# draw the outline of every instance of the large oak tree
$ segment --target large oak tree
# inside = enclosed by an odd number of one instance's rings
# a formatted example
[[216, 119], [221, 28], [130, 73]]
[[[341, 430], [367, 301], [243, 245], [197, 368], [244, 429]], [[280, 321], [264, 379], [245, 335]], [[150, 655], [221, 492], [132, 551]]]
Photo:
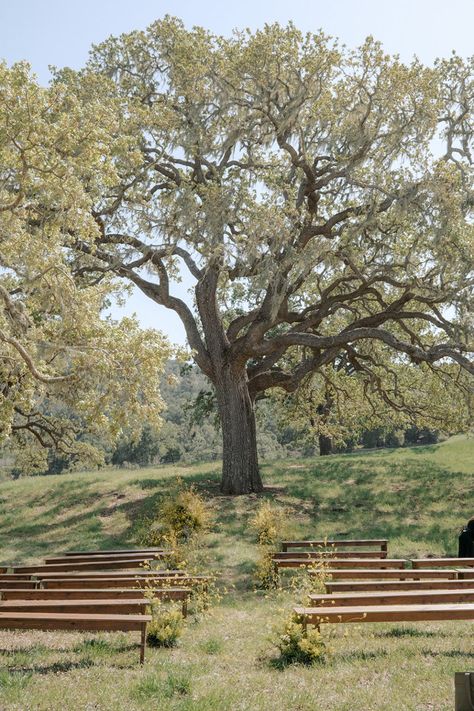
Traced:
[[[415, 60], [407, 65], [389, 55], [370, 37], [360, 49], [347, 50], [321, 33], [304, 35], [292, 26], [271, 25], [256, 33], [242, 32], [224, 39], [199, 28], [188, 31], [181, 22], [167, 18], [142, 31], [111, 38], [95, 48], [84, 72], [63, 71], [56, 76], [83, 105], [100, 97], [109, 112], [110, 133], [107, 144], [117, 180], [104, 182], [99, 199], [93, 198], [93, 215], [100, 233], [70, 240], [77, 276], [95, 281], [114, 275], [134, 285], [158, 305], [175, 311], [183, 322], [194, 359], [214, 385], [223, 433], [223, 493], [236, 494], [262, 490], [257, 460], [254, 403], [271, 388], [295, 391], [308, 374], [343, 360], [353, 369], [376, 370], [384, 356], [399, 363], [425, 364], [433, 373], [446, 367], [473, 373], [471, 329], [473, 242], [472, 211], [473, 63], [454, 56], [429, 68]], [[185, 270], [194, 283], [189, 303], [173, 294], [173, 283]]]

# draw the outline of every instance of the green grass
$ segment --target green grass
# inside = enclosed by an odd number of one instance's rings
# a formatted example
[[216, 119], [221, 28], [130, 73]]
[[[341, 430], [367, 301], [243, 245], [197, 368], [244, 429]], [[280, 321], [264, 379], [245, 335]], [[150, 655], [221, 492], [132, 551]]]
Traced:
[[453, 672], [474, 666], [473, 624], [466, 622], [406, 625], [331, 626], [323, 632], [334, 652], [328, 663], [310, 668], [292, 666], [279, 671], [272, 662], [271, 628], [292, 608], [293, 596], [289, 591], [267, 596], [252, 590], [252, 572], [258, 552], [247, 522], [263, 496], [287, 506], [294, 536], [388, 537], [391, 555], [455, 554], [459, 528], [474, 512], [474, 440], [458, 437], [439, 445], [264, 464], [263, 471], [268, 490], [261, 496], [226, 498], [218, 494], [219, 466], [166, 467], [73, 474], [2, 482], [0, 497], [0, 562], [32, 561], [57, 551], [92, 547], [109, 548], [133, 545], [141, 516], [151, 513], [173, 477], [178, 475], [198, 488], [209, 501], [217, 523], [208, 538], [208, 557], [228, 591], [210, 617], [189, 621], [177, 649], [148, 649], [145, 668], [139, 668], [136, 635], [105, 634], [95, 637], [73, 633], [0, 632], [0, 708], [4, 711], [55, 711], [61, 709], [113, 711], [165, 710], [170, 711], [267, 711], [347, 711], [355, 709], [366, 711], [442, 711], [453, 708]]

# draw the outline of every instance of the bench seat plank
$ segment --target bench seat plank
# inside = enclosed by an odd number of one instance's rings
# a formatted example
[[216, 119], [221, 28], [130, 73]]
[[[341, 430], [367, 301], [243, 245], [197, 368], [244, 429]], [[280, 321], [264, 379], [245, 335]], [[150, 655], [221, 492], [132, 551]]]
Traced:
[[456, 620], [474, 620], [474, 603], [464, 603], [462, 604], [405, 605], [369, 606], [309, 608], [301, 607], [294, 608], [294, 612], [303, 618], [309, 624], [337, 623], [342, 622], [348, 623], [377, 622], [398, 622]]
[[145, 547], [143, 548], [139, 548], [127, 549], [123, 548], [117, 549], [102, 549], [78, 551], [66, 551], [60, 554], [68, 557], [104, 555], [113, 554], [152, 554], [165, 550], [161, 547]]
[[[119, 588], [107, 589], [105, 588], [93, 589], [74, 588], [70, 589], [48, 589], [50, 588], [4, 590], [0, 588], [0, 596], [1, 600], [24, 600], [87, 599], [96, 600], [114, 598], [126, 598], [147, 599], [143, 590], [131, 588], [127, 588], [123, 589]], [[188, 598], [192, 591], [188, 588], [170, 587], [155, 590], [154, 595], [159, 598], [164, 599], [168, 598], [179, 600]]]
[[131, 554], [109, 554], [89, 556], [76, 556], [72, 557], [68, 556], [62, 556], [48, 557], [43, 560], [46, 566], [65, 563], [71, 565], [75, 563], [84, 563], [91, 562], [96, 563], [110, 561], [126, 562], [130, 560], [135, 561], [141, 561], [145, 562], [159, 559], [164, 551], [159, 551], [154, 554], [147, 553], [139, 554], [135, 553]]
[[301, 548], [328, 547], [333, 546], [337, 548], [340, 547], [364, 547], [377, 546], [386, 551], [388, 543], [388, 539], [315, 539], [311, 540], [290, 540], [282, 541], [282, 550], [284, 551], [290, 548]]
[[470, 568], [474, 567], [474, 558], [462, 558], [447, 557], [443, 558], [432, 558], [412, 559], [411, 562], [414, 569], [426, 568], [449, 567], [459, 567], [457, 568], [465, 567]]
[[[324, 567], [329, 569], [336, 568], [340, 569], [345, 568], [353, 569], [358, 568], [367, 568], [384, 569], [388, 568], [403, 569], [406, 563], [405, 559], [350, 559], [328, 558], [324, 560]], [[318, 563], [318, 559], [309, 554], [306, 557], [304, 554], [298, 555], [292, 553], [290, 558], [279, 558], [273, 557], [275, 564], [280, 568], [288, 568], [309, 567]], [[287, 554], [281, 553], [282, 556]]]
[[331, 594], [309, 594], [312, 606], [347, 606], [380, 605], [423, 604], [431, 604], [461, 602], [474, 602], [474, 588], [462, 590], [426, 590], [389, 592], [391, 591], [363, 592], [358, 593], [352, 592], [346, 592]]
[[282, 551], [274, 554], [275, 559], [307, 558], [316, 559], [348, 559], [376, 559], [380, 562], [380, 559], [386, 559], [386, 553], [382, 551], [351, 551], [311, 550], [293, 549], [290, 551]]
[[144, 599], [137, 598], [133, 599], [104, 599], [100, 600], [94, 599], [60, 600], [12, 600], [0, 602], [0, 613], [8, 613], [16, 611], [21, 612], [44, 612], [67, 613], [71, 614], [78, 613], [85, 613], [129, 614], [142, 614], [146, 612], [146, 608], [150, 602]]
[[[130, 587], [135, 589], [139, 587], [146, 588], [146, 586], [157, 587], [166, 587], [170, 585], [189, 586], [208, 583], [209, 578], [206, 576], [160, 576], [155, 578], [139, 578], [135, 577], [127, 578], [94, 578], [90, 579], [84, 578], [77, 581], [77, 584], [84, 588], [97, 588]], [[41, 581], [41, 587], [46, 589], [57, 588], [71, 588], [71, 580], [67, 578], [65, 579], [45, 579]]]
[[90, 570], [81, 571], [51, 572], [47, 570], [36, 574], [31, 574], [28, 578], [47, 579], [52, 579], [56, 578], [65, 579], [69, 579], [73, 581], [83, 578], [92, 579], [109, 578], [107, 579], [116, 578], [118, 579], [123, 578], [137, 577], [138, 578], [157, 577], [161, 576], [168, 577], [172, 575], [176, 577], [185, 576], [186, 572], [179, 569], [162, 569], [150, 570], [140, 569], [117, 571], [113, 570], [109, 571], [88, 571]]
[[[139, 568], [145, 563], [144, 559], [127, 559], [125, 560], [90, 561], [84, 562], [76, 562], [53, 564], [45, 564], [12, 566], [13, 572], [18, 573], [22, 573], [37, 574], [47, 572], [60, 572], [99, 571], [109, 569], [122, 569]], [[159, 558], [165, 558], [171, 555], [171, 551], [163, 551], [155, 555]], [[157, 559], [154, 557], [149, 559], [150, 564]]]
[[456, 578], [449, 579], [434, 579], [412, 580], [377, 580], [327, 581], [324, 583], [327, 593], [336, 593], [350, 591], [359, 592], [368, 591], [427, 590], [434, 590], [472, 588], [474, 584], [473, 580], [463, 580]]
[[[357, 579], [370, 579], [374, 580], [383, 579], [403, 580], [416, 579], [456, 579], [458, 576], [457, 570], [451, 569], [419, 570], [403, 569], [396, 570], [370, 569], [329, 569], [327, 572], [328, 579], [330, 575], [335, 580], [348, 579], [346, 580]], [[310, 571], [310, 574], [318, 575], [318, 571]]]

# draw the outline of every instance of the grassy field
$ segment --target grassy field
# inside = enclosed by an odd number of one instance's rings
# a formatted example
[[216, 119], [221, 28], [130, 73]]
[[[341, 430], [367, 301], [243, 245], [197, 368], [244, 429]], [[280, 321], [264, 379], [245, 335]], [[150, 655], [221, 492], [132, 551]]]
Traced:
[[35, 561], [51, 552], [84, 547], [110, 548], [134, 544], [140, 518], [152, 512], [174, 476], [194, 483], [213, 508], [216, 524], [207, 541], [209, 559], [228, 591], [209, 617], [189, 621], [179, 646], [171, 650], [148, 650], [145, 668], [139, 668], [135, 635], [110, 634], [97, 636], [61, 633], [0, 632], [0, 711], [97, 710], [244, 711], [394, 711], [442, 711], [453, 708], [453, 672], [474, 668], [473, 622], [399, 625], [334, 626], [324, 632], [333, 651], [329, 662], [309, 668], [296, 666], [280, 670], [274, 664], [275, 651], [270, 640], [272, 627], [295, 603], [290, 591], [266, 595], [254, 592], [252, 574], [258, 551], [247, 521], [263, 496], [287, 506], [294, 535], [368, 537], [388, 537], [390, 555], [456, 554], [459, 526], [474, 513], [474, 440], [456, 437], [440, 445], [265, 464], [264, 473], [267, 490], [264, 495], [230, 498], [218, 496], [218, 464], [100, 472], [32, 478], [0, 484], [0, 541], [2, 562]]

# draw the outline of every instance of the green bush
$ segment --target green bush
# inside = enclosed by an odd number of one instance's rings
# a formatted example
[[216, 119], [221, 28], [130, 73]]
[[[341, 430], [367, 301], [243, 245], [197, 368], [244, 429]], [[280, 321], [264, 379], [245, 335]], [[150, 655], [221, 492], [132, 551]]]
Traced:
[[160, 500], [155, 517], [142, 522], [141, 531], [139, 538], [140, 543], [148, 545], [160, 545], [164, 544], [173, 548], [186, 543], [200, 534], [209, 530], [212, 522], [212, 517], [206, 502], [195, 490], [193, 486], [187, 487], [183, 484], [182, 480], [178, 479], [172, 491]]
[[165, 609], [158, 603], [153, 603], [152, 608], [153, 620], [148, 624], [147, 639], [147, 643], [152, 647], [164, 647], [168, 648], [176, 646], [177, 642], [183, 631], [183, 619], [181, 611], [173, 607]]
[[319, 630], [315, 628], [306, 629], [301, 621], [293, 613], [283, 624], [281, 627], [275, 630], [275, 637], [273, 641], [279, 652], [278, 664], [284, 666], [295, 663], [299, 664], [310, 665], [326, 661], [329, 654], [328, 648]]
[[287, 527], [286, 512], [284, 508], [275, 505], [268, 501], [262, 501], [257, 508], [256, 512], [249, 522], [250, 526], [256, 533], [257, 541], [260, 545], [275, 546], [287, 536]]

